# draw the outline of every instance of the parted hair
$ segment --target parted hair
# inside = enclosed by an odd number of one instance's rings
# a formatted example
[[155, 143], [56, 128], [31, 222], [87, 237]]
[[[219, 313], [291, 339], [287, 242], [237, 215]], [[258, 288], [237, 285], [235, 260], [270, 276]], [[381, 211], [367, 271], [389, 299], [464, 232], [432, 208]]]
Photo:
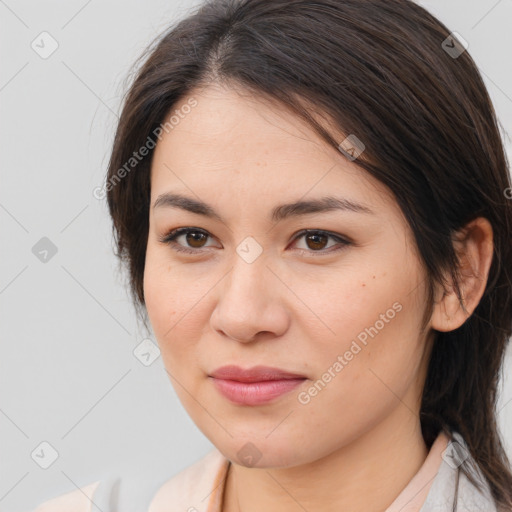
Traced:
[[[420, 415], [423, 436], [429, 448], [440, 431], [459, 431], [488, 483], [497, 505], [512, 511], [512, 471], [499, 434], [497, 402], [505, 351], [512, 331], [512, 206], [509, 169], [496, 114], [480, 73], [468, 50], [456, 43], [449, 29], [425, 9], [409, 0], [212, 0], [205, 2], [156, 38], [135, 64], [118, 123], [107, 172], [107, 201], [111, 217], [116, 256], [127, 271], [133, 302], [146, 323], [143, 280], [149, 224], [151, 150], [121, 180], [113, 181], [134, 152], [152, 138], [178, 101], [185, 99], [193, 90], [215, 83], [240, 87], [253, 95], [279, 103], [310, 124], [326, 143], [338, 149], [340, 138], [317, 118], [321, 112], [336, 124], [336, 133], [355, 134], [366, 147], [355, 163], [390, 189], [413, 232], [415, 243], [429, 279], [423, 329], [432, 312], [434, 283], [446, 284], [448, 275], [464, 308], [459, 286], [459, 263], [452, 236], [478, 215], [487, 218], [493, 227], [493, 257], [484, 293], [475, 310], [457, 330], [436, 333], [423, 392]], [[460, 468], [478, 485], [464, 463]]]

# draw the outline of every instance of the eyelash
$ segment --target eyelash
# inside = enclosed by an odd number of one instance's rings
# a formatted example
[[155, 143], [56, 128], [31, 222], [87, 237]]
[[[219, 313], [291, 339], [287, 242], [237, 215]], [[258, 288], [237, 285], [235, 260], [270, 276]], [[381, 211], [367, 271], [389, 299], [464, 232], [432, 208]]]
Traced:
[[[174, 241], [180, 235], [191, 233], [201, 233], [207, 236], [210, 236], [208, 232], [197, 228], [186, 227], [184, 228], [178, 228], [170, 231], [157, 239], [162, 243], [172, 246], [175, 251], [190, 254], [197, 254], [203, 251], [201, 249], [193, 249], [185, 247]], [[316, 257], [316, 253], [323, 255], [341, 251], [353, 243], [333, 233], [322, 230], [317, 230], [307, 229], [299, 232], [294, 238], [294, 242], [300, 238], [310, 234], [321, 234], [333, 239], [342, 244], [342, 247], [332, 250], [332, 248], [315, 251], [303, 249], [298, 249], [304, 254], [305, 252], [309, 256], [313, 253]]]

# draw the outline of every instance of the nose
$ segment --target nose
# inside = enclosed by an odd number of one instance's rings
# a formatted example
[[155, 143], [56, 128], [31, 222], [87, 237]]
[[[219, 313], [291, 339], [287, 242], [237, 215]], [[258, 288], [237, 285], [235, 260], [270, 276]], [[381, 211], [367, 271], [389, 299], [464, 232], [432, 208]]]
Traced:
[[210, 320], [212, 328], [222, 335], [240, 342], [250, 342], [265, 336], [272, 337], [282, 336], [289, 327], [290, 317], [286, 308], [285, 299], [286, 288], [283, 284], [267, 266], [267, 260], [262, 255], [251, 264], [236, 256], [231, 270], [217, 288], [218, 298]]

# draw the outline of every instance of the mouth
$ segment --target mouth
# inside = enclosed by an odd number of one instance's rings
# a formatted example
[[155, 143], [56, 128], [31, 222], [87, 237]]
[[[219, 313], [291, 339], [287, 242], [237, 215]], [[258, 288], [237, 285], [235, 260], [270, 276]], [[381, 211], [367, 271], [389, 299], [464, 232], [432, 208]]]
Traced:
[[275, 401], [278, 398], [291, 391], [303, 383], [308, 378], [303, 375], [286, 371], [278, 368], [259, 366], [247, 369], [243, 369], [237, 366], [229, 365], [217, 369], [208, 376], [213, 382], [216, 388], [222, 395], [233, 403], [240, 405], [260, 405]]

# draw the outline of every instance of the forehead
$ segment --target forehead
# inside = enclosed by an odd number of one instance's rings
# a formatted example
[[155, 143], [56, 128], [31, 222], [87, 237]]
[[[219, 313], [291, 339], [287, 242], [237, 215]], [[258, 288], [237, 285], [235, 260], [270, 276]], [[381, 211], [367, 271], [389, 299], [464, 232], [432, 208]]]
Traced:
[[[270, 156], [274, 162], [308, 156], [312, 158], [328, 148], [303, 121], [276, 103], [272, 105], [262, 97], [258, 97], [246, 91], [215, 85], [189, 93], [174, 106], [170, 114], [177, 122], [161, 142], [160, 147], [165, 146], [169, 149], [184, 145], [188, 149], [197, 148], [197, 152], [189, 154], [188, 162], [211, 160], [216, 157], [227, 161], [235, 159], [241, 164], [245, 160], [252, 161], [256, 158]], [[187, 114], [179, 115], [192, 97], [196, 104]]]
[[215, 85], [191, 92], [174, 105], [166, 119], [173, 117], [172, 128], [163, 133], [153, 156], [151, 174], [151, 193], [153, 202], [157, 194], [171, 190], [212, 195], [235, 186], [238, 193], [247, 192], [256, 195], [287, 197], [295, 199], [299, 196], [338, 192], [349, 198], [375, 203], [391, 199], [388, 190], [365, 171], [323, 141], [313, 129], [297, 116], [285, 109], [251, 93]]

